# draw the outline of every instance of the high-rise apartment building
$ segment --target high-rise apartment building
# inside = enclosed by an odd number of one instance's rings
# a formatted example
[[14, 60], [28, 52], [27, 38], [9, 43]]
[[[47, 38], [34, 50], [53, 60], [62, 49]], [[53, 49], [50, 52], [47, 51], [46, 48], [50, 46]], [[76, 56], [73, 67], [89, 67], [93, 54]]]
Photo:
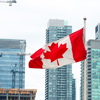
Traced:
[[[48, 68], [45, 72], [45, 100], [72, 100], [72, 65], [70, 64], [71, 65], [66, 65], [60, 68], [53, 69], [49, 69], [48, 71]], [[72, 33], [72, 26], [68, 26], [67, 21], [54, 19], [50, 19], [48, 23], [48, 27], [46, 31], [46, 43], [49, 43], [60, 39]]]
[[100, 23], [96, 25], [95, 30], [95, 39], [100, 40]]
[[[87, 98], [86, 100], [100, 100], [100, 40], [89, 40], [87, 43], [87, 57], [86, 62], [87, 62], [86, 66], [87, 64], [87, 70], [86, 68], [87, 72], [87, 77], [86, 75], [87, 79], [87, 91], [86, 95], [87, 93]], [[81, 94], [80, 100], [84, 100], [83, 98], [84, 96], [84, 63], [82, 60], [81, 73], [81, 90], [80, 94]]]
[[24, 40], [8, 39], [0, 39], [0, 84], [1, 82], [0, 87], [3, 88], [7, 88], [5, 89], [12, 88], [24, 88], [25, 86], [25, 55], [19, 55], [19, 53], [23, 52], [24, 54], [26, 47], [26, 41]]

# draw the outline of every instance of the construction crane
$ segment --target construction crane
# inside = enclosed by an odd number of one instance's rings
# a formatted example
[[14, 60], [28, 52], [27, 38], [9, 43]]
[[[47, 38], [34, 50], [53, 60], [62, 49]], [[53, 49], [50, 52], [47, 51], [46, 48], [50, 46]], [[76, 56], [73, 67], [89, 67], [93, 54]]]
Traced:
[[26, 55], [32, 55], [29, 53], [24, 53], [25, 44], [23, 42], [21, 43], [20, 44], [20, 52], [18, 53], [19, 52], [13, 53], [5, 52], [1, 52], [0, 55], [1, 57], [3, 54], [7, 54], [11, 55], [9, 54], [14, 55], [18, 55], [19, 57], [19, 71], [16, 71], [16, 68], [17, 64], [15, 64], [15, 70], [13, 69], [11, 70], [12, 74], [12, 88], [15, 88], [15, 77], [16, 73], [19, 73], [19, 88], [22, 88], [23, 84], [22, 86], [23, 80], [23, 73], [25, 73], [23, 70], [23, 56]]
[[0, 0], [1, 3], [9, 3], [9, 6], [12, 6], [12, 3], [16, 3], [16, 0]]
[[[22, 88], [23, 84], [22, 85], [23, 81], [23, 73], [25, 73], [23, 70], [23, 55], [29, 55], [29, 56], [33, 54], [27, 53], [22, 53], [22, 51], [19, 53], [11, 53], [3, 52], [5, 53], [0, 53], [1, 56], [4, 54], [17, 55], [19, 56], [19, 71], [14, 70], [13, 68], [10, 72], [12, 73], [12, 88], [15, 88], [15, 81], [16, 73], [19, 73], [19, 88]], [[17, 64], [15, 64], [15, 69], [16, 69]]]
[[15, 88], [15, 79], [16, 73], [19, 73], [19, 88], [22, 88], [23, 84], [22, 85], [23, 81], [23, 73], [25, 73], [23, 70], [23, 55], [29, 55], [29, 56], [33, 54], [27, 53], [11, 53], [3, 52], [5, 53], [0, 53], [1, 56], [4, 54], [17, 55], [19, 56], [19, 71], [16, 71], [16, 68], [17, 64], [15, 64], [15, 71], [13, 68], [10, 72], [12, 73], [12, 88]]
[[[26, 73], [23, 71], [16, 71], [17, 62], [16, 64], [15, 62], [15, 66], [13, 70], [11, 70], [12, 76], [12, 88], [15, 88], [15, 85], [16, 81], [15, 83], [16, 77], [16, 73]], [[21, 86], [18, 87], [22, 88], [22, 80], [21, 82]], [[19, 81], [19, 83], [20, 83], [20, 82]]]

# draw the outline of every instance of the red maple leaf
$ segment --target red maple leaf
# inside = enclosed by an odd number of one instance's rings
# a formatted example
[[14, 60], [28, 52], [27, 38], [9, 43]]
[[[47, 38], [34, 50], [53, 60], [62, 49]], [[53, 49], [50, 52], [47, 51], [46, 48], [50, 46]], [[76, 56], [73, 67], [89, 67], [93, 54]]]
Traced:
[[59, 67], [59, 65], [58, 59], [60, 58], [64, 58], [63, 57], [62, 55], [69, 49], [67, 48], [66, 47], [67, 43], [63, 44], [61, 44], [58, 48], [58, 43], [54, 43], [54, 42], [50, 45], [52, 46], [48, 46], [50, 50], [51, 51], [45, 51], [47, 52], [43, 53], [44, 55], [44, 59], [50, 59], [51, 61], [52, 62], [56, 60], [57, 60], [57, 63]]

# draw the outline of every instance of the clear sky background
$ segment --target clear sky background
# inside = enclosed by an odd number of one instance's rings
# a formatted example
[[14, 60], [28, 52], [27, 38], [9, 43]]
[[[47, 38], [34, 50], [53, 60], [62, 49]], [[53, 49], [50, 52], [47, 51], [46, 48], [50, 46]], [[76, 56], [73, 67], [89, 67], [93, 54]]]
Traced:
[[[10, 6], [6, 3], [0, 3], [0, 38], [5, 39], [25, 39], [27, 43], [27, 47], [26, 52], [29, 53], [33, 53], [45, 44], [45, 36], [47, 25], [48, 20], [51, 19], [61, 19], [66, 20], [68, 21], [68, 25], [71, 25], [72, 27], [72, 32], [76, 31], [84, 26], [83, 18], [85, 17], [87, 18], [86, 25], [86, 30], [87, 36], [86, 34], [87, 40], [96, 38], [95, 37], [95, 27], [99, 22], [100, 24], [100, 0], [17, 0], [17, 3], [13, 4]], [[30, 89], [30, 88], [35, 89], [37, 89], [37, 95], [36, 100], [44, 100], [45, 96], [45, 70], [43, 69], [29, 69], [28, 67], [28, 63], [30, 59], [27, 55], [26, 60], [25, 87], [25, 88]], [[74, 77], [76, 80], [77, 94], [77, 99], [75, 100], [79, 100], [80, 96], [80, 63], [75, 63], [77, 64], [73, 64], [73, 71]]]

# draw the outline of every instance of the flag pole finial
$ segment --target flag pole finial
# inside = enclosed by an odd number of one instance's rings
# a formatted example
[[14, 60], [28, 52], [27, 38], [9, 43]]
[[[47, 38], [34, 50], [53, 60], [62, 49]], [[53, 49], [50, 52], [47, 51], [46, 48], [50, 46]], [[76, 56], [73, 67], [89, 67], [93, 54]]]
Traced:
[[87, 18], [85, 17], [83, 18], [84, 22], [84, 39], [85, 49], [86, 47], [86, 22]]
[[88, 19], [85, 17], [82, 19], [85, 21]]

